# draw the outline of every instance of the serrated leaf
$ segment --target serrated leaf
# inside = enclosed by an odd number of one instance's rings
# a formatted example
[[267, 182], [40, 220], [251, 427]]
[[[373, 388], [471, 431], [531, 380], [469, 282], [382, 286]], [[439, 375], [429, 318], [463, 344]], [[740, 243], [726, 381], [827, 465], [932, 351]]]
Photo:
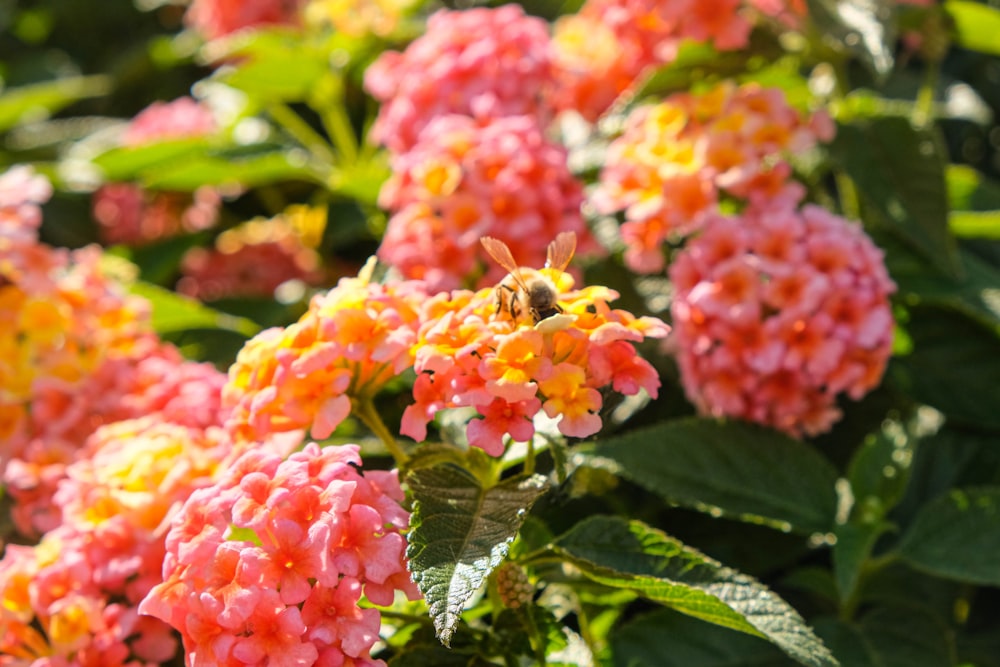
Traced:
[[976, 487], [964, 489], [956, 489], [928, 503], [920, 510], [907, 530], [899, 546], [900, 555], [913, 566], [936, 575], [960, 581], [993, 586], [1000, 586], [1000, 519], [1000, 487]]
[[674, 503], [704, 511], [805, 534], [829, 531], [833, 526], [837, 503], [835, 488], [838, 471], [813, 447], [772, 430], [740, 422], [719, 422], [707, 419], [687, 418], [665, 422], [602, 441], [580, 455], [588, 465], [605, 467]]
[[255, 335], [261, 328], [253, 321], [217, 311], [206, 306], [197, 301], [149, 283], [138, 281], [130, 285], [130, 292], [149, 301], [152, 308], [152, 327], [159, 334], [164, 335], [191, 329], [221, 329], [235, 332], [248, 337]]
[[511, 543], [531, 506], [549, 488], [546, 479], [538, 475], [508, 480], [485, 490], [473, 476], [457, 466], [443, 465], [415, 470], [406, 479], [415, 501], [408, 540], [407, 555], [413, 579], [423, 593], [439, 639], [447, 646], [458, 624], [463, 607], [487, 577], [505, 558]]
[[6, 89], [0, 95], [0, 131], [5, 131], [22, 123], [41, 120], [53, 113], [79, 100], [108, 94], [112, 88], [112, 77], [101, 75], [70, 77]]
[[762, 639], [696, 620], [669, 609], [663, 609], [642, 616], [617, 629], [610, 637], [614, 667], [731, 667], [736, 664], [742, 667], [785, 667], [796, 664], [775, 647]]
[[894, 384], [914, 399], [938, 409], [955, 422], [1000, 432], [1000, 412], [995, 407], [1000, 404], [1000, 340], [995, 332], [989, 330], [961, 315], [944, 309], [929, 306], [910, 309], [906, 330], [913, 343], [913, 353], [894, 359], [889, 371]]
[[896, 36], [895, 14], [891, 4], [880, 0], [806, 0], [810, 18], [824, 37], [836, 40], [840, 48], [857, 56], [865, 67], [877, 78], [884, 78], [891, 72], [894, 63], [893, 52]]
[[1000, 11], [983, 3], [966, 0], [947, 0], [943, 5], [945, 11], [952, 20], [954, 28], [954, 39], [956, 44], [963, 48], [992, 55], [1000, 55], [1000, 41], [996, 38], [1000, 32]]
[[860, 120], [856, 123], [839, 125], [836, 137], [830, 145], [830, 155], [854, 181], [865, 202], [875, 210], [896, 236], [916, 250], [934, 266], [950, 276], [959, 276], [961, 271], [956, 244], [948, 229], [948, 211], [944, 172], [946, 154], [938, 134], [933, 129], [916, 129], [905, 118], [879, 117]]
[[799, 663], [812, 667], [828, 667], [839, 664], [793, 608], [757, 580], [722, 565], [673, 538], [638, 521], [627, 521], [618, 517], [594, 516], [579, 523], [553, 543], [552, 550], [578, 568], [586, 577], [604, 585], [631, 591], [683, 613], [728, 628], [767, 639]]

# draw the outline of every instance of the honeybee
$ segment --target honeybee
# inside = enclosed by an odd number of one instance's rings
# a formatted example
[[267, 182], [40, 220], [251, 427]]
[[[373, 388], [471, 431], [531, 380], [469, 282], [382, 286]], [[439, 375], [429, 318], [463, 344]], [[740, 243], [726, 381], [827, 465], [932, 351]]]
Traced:
[[[489, 236], [480, 239], [483, 246], [493, 259], [510, 274], [496, 287], [497, 312], [506, 311], [516, 323], [521, 315], [526, 312], [535, 324], [561, 313], [562, 309], [558, 304], [559, 291], [553, 281], [542, 273], [533, 269], [518, 267], [508, 247], [504, 242]], [[576, 236], [574, 232], [562, 232], [548, 245], [546, 267], [560, 272], [564, 271], [574, 255], [576, 247]]]

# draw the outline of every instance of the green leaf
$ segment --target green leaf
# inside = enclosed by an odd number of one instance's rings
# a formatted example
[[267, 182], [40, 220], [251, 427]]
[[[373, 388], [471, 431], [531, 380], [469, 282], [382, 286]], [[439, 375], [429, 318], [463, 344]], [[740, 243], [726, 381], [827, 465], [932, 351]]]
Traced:
[[915, 249], [933, 265], [949, 275], [958, 276], [961, 270], [955, 241], [948, 229], [948, 213], [944, 172], [946, 154], [938, 134], [930, 129], [916, 129], [904, 118], [881, 117], [861, 120], [855, 123], [839, 125], [836, 137], [830, 145], [831, 156], [853, 180], [864, 200], [884, 221], [893, 234]]
[[966, 0], [947, 0], [942, 7], [952, 20], [954, 28], [954, 40], [957, 45], [963, 48], [992, 55], [1000, 55], [1000, 41], [996, 38], [1000, 32], [1000, 11], [983, 3]]
[[806, 0], [809, 16], [824, 38], [835, 40], [839, 49], [855, 55], [876, 79], [883, 79], [891, 72], [894, 63], [893, 52], [896, 36], [895, 16], [891, 4], [880, 0]]
[[897, 284], [899, 295], [906, 304], [913, 305], [934, 305], [958, 311], [993, 329], [1000, 328], [1000, 270], [964, 248], [959, 248], [958, 255], [961, 268], [961, 277], [951, 277], [932, 270], [922, 258], [900, 243], [891, 239], [881, 239], [883, 248], [886, 252], [886, 265]]
[[895, 385], [915, 400], [938, 409], [955, 422], [998, 431], [1000, 427], [1000, 382], [1000, 340], [995, 333], [960, 315], [940, 308], [927, 306], [910, 309], [906, 330], [913, 343], [913, 353], [894, 359], [890, 366], [890, 375]]
[[731, 667], [736, 664], [742, 667], [787, 667], [795, 664], [775, 647], [759, 638], [693, 619], [669, 609], [662, 609], [642, 616], [615, 630], [610, 637], [614, 667]]
[[152, 326], [157, 333], [163, 335], [191, 329], [222, 329], [238, 333], [248, 337], [255, 335], [261, 328], [250, 320], [226, 314], [212, 309], [197, 301], [152, 284], [143, 282], [135, 282], [130, 287], [130, 292], [149, 301], [152, 308]]
[[963, 211], [992, 211], [1000, 208], [1000, 184], [988, 178], [974, 168], [964, 165], [953, 165], [947, 165], [946, 174], [946, 182], [949, 208]]
[[956, 489], [926, 504], [908, 528], [899, 547], [901, 556], [915, 567], [933, 574], [955, 580], [992, 586], [1000, 586], [1000, 513], [1000, 487], [974, 487], [965, 489]]
[[244, 61], [234, 68], [226, 71], [219, 77], [221, 81], [256, 98], [271, 101], [281, 100], [288, 101], [298, 101], [306, 99], [317, 84], [330, 68], [326, 54], [311, 52], [305, 48], [281, 53], [275, 53], [265, 58]]
[[551, 548], [558, 555], [577, 567], [587, 578], [610, 587], [629, 590], [688, 615], [725, 627], [769, 640], [798, 662], [811, 667], [828, 667], [839, 664], [793, 608], [757, 580], [722, 565], [673, 538], [638, 521], [627, 521], [619, 517], [593, 516], [579, 523], [555, 541]]
[[859, 581], [864, 564], [868, 561], [876, 540], [893, 525], [885, 521], [868, 522], [854, 521], [837, 526], [835, 531], [836, 541], [832, 553], [834, 570], [839, 596], [842, 601], [850, 599]]
[[0, 95], [0, 131], [5, 131], [22, 123], [42, 120], [61, 109], [79, 100], [108, 94], [112, 87], [111, 77], [103, 75], [71, 77], [6, 89]]
[[514, 478], [487, 489], [483, 488], [473, 476], [457, 466], [442, 465], [417, 469], [406, 478], [415, 502], [408, 541], [407, 555], [413, 578], [424, 595], [439, 639], [449, 645], [465, 604], [479, 588], [489, 573], [503, 561], [512, 541], [532, 504], [546, 491], [548, 485], [544, 477]]
[[829, 531], [833, 526], [837, 503], [835, 487], [838, 472], [814, 447], [771, 430], [737, 421], [724, 422], [695, 418], [685, 418], [665, 422], [600, 442], [580, 454], [587, 465], [606, 468], [679, 505], [804, 534]]
[[859, 628], [855, 625], [833, 617], [827, 617], [815, 620], [814, 629], [841, 664], [850, 667], [883, 667], [874, 653], [874, 649], [870, 646]]
[[95, 157], [92, 162], [99, 167], [108, 181], [123, 181], [134, 180], [147, 171], [172, 163], [186, 164], [208, 152], [214, 143], [208, 137], [191, 137], [187, 138], [172, 139], [135, 146], [113, 148]]
[[854, 500], [854, 510], [851, 517], [870, 523], [883, 518], [900, 502], [906, 490], [913, 458], [922, 430], [931, 430], [916, 417], [912, 423], [902, 423], [897, 420], [886, 420], [879, 432], [868, 437], [855, 452], [848, 466], [847, 474]]
[[961, 238], [981, 238], [993, 240], [1000, 240], [1000, 210], [986, 212], [972, 211], [950, 211], [948, 220], [949, 228], [954, 235]]
[[943, 621], [929, 612], [913, 606], [891, 605], [876, 608], [861, 618], [858, 626], [865, 643], [875, 656], [874, 665], [881, 667], [954, 667], [954, 651], [950, 637], [950, 631]]
[[321, 181], [316, 172], [308, 167], [306, 155], [300, 151], [290, 150], [266, 151], [248, 155], [242, 149], [195, 156], [184, 162], [175, 162], [143, 173], [142, 182], [148, 187], [157, 189], [189, 191], [205, 185], [239, 185], [247, 188], [281, 181], [296, 180], [315, 182]]

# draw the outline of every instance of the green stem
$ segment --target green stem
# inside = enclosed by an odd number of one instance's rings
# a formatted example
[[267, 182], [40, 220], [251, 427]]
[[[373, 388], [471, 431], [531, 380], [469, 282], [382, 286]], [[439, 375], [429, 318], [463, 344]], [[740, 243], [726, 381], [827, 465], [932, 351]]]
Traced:
[[267, 113], [284, 129], [313, 155], [317, 159], [332, 168], [337, 161], [335, 155], [326, 139], [317, 132], [287, 105], [280, 103], [273, 103], [267, 106]]
[[328, 105], [321, 115], [321, 119], [337, 150], [343, 158], [346, 164], [355, 163], [358, 157], [358, 143], [344, 105], [340, 102]]
[[934, 112], [934, 93], [940, 70], [940, 64], [938, 60], [934, 60], [927, 66], [925, 76], [918, 93], [912, 117], [913, 124], [919, 128], [925, 128], [933, 122]]
[[352, 401], [353, 413], [380, 439], [394, 459], [398, 468], [404, 467], [409, 458], [385, 425], [370, 399], [360, 398]]

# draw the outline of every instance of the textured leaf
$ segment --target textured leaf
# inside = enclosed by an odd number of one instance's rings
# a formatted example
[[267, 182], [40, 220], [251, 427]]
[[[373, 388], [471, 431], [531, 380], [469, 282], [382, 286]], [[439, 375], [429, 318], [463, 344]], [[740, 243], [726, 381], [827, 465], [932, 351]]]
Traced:
[[953, 650], [949, 629], [942, 620], [916, 607], [905, 607], [896, 605], [889, 607], [878, 607], [861, 618], [858, 626], [866, 644], [876, 657], [874, 664], [880, 667], [950, 667], [954, 665]]
[[910, 309], [906, 330], [913, 342], [913, 352], [895, 360], [890, 367], [894, 383], [917, 401], [930, 405], [944, 413], [955, 422], [1000, 431], [1000, 387], [1000, 340], [995, 333], [960, 315], [940, 308], [923, 307]]
[[585, 576], [604, 585], [629, 590], [688, 615], [728, 628], [767, 639], [801, 664], [813, 667], [829, 667], [838, 663], [793, 608], [757, 580], [722, 565], [665, 534], [637, 521], [627, 521], [618, 517], [596, 516], [583, 521], [555, 541], [553, 547], [556, 553], [580, 569]]
[[724, 423], [706, 419], [687, 418], [671, 421], [599, 442], [590, 450], [581, 454], [588, 465], [607, 468], [676, 504], [806, 534], [829, 531], [833, 526], [837, 501], [835, 487], [837, 472], [814, 447], [771, 430], [735, 421]]
[[413, 578], [424, 595], [438, 636], [447, 646], [458, 624], [463, 607], [488, 576], [505, 558], [510, 545], [531, 506], [547, 488], [547, 481], [541, 476], [511, 479], [489, 489], [482, 488], [475, 478], [461, 468], [449, 465], [416, 469], [406, 479], [415, 500], [407, 553]]
[[895, 17], [891, 4], [880, 0], [806, 0], [809, 16], [824, 37], [837, 40], [839, 47], [855, 55], [875, 77], [883, 78], [891, 72], [894, 63], [893, 52], [896, 35]]
[[939, 576], [966, 582], [1000, 587], [1000, 511], [1000, 487], [979, 487], [964, 489], [957, 489], [926, 504], [908, 528], [899, 547], [902, 557], [914, 566]]
[[944, 9], [951, 18], [954, 26], [954, 37], [956, 44], [964, 48], [992, 55], [1000, 55], [1000, 40], [996, 39], [1000, 31], [1000, 11], [983, 3], [969, 0], [947, 0], [944, 4]]
[[254, 321], [220, 312], [208, 307], [193, 299], [186, 297], [152, 284], [143, 282], [134, 282], [129, 291], [148, 300], [152, 307], [152, 325], [155, 331], [162, 335], [192, 329], [221, 329], [236, 332], [248, 337], [257, 333], [261, 329]]
[[736, 664], [742, 667], [785, 667], [796, 664], [778, 649], [762, 639], [696, 620], [669, 609], [662, 609], [640, 617], [617, 630], [611, 636], [612, 653], [615, 667], [731, 667]]
[[960, 275], [956, 244], [948, 229], [948, 211], [944, 172], [946, 152], [935, 130], [914, 128], [905, 118], [879, 117], [839, 126], [836, 137], [830, 145], [831, 155], [852, 178], [865, 201], [879, 214], [895, 235], [915, 249], [935, 266], [950, 276]]

